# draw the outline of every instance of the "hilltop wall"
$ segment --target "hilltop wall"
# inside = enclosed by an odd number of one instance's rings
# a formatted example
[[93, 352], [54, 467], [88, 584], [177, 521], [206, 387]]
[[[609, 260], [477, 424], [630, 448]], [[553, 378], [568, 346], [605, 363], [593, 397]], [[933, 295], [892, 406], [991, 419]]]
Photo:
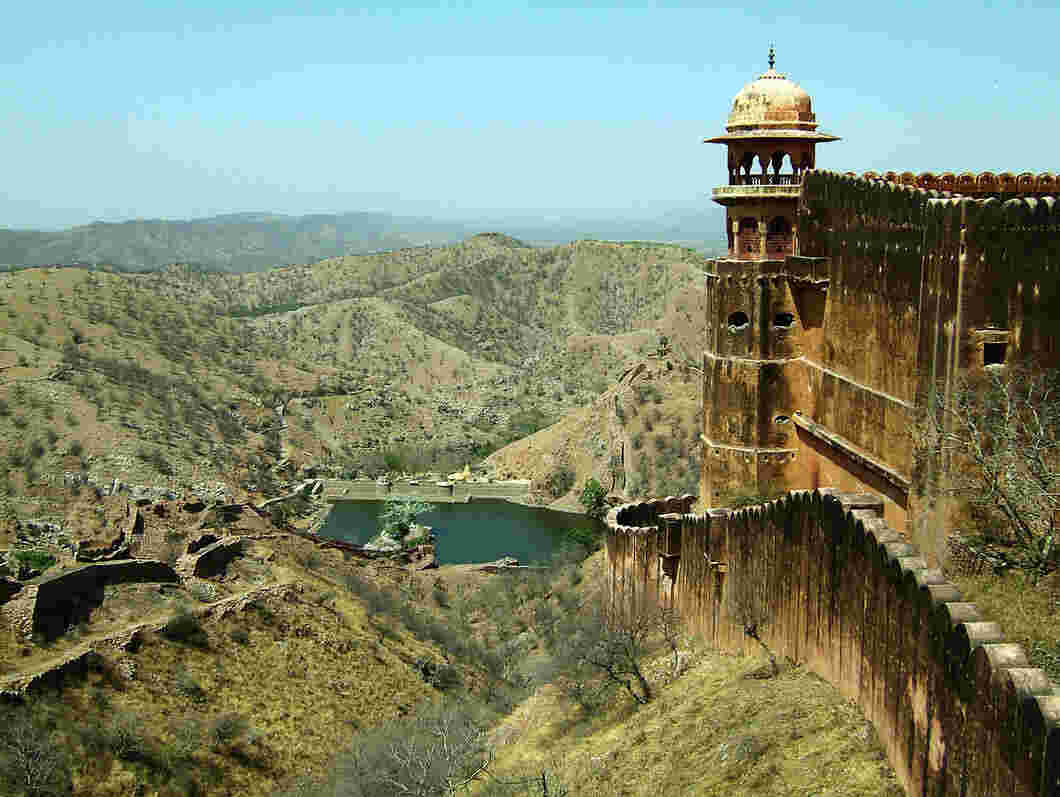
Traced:
[[709, 506], [733, 488], [750, 487], [765, 495], [778, 490], [832, 487], [848, 491], [870, 491], [884, 497], [887, 522], [910, 535], [932, 565], [946, 559], [947, 505], [936, 493], [937, 462], [918, 467], [913, 430], [934, 389], [949, 397], [959, 373], [980, 371], [994, 363], [1029, 360], [1048, 368], [1060, 364], [1060, 206], [1054, 198], [975, 199], [891, 182], [814, 171], [804, 175], [798, 214], [799, 255], [752, 262], [717, 259], [707, 280], [704, 374], [702, 494]]
[[799, 492], [764, 506], [737, 511], [712, 510], [704, 515], [681, 514], [695, 499], [691, 496], [617, 508], [608, 515], [607, 557], [612, 605], [625, 608], [657, 599], [677, 608], [693, 628], [724, 650], [744, 651], [750, 643], [731, 611], [731, 598], [748, 585], [753, 601], [772, 618], [760, 633], [775, 652], [808, 666], [858, 703], [875, 728], [907, 795], [1060, 795], [1060, 698], [1042, 670], [1029, 667], [1023, 649], [1003, 642], [999, 626], [985, 618], [882, 519], [883, 501], [876, 496]]

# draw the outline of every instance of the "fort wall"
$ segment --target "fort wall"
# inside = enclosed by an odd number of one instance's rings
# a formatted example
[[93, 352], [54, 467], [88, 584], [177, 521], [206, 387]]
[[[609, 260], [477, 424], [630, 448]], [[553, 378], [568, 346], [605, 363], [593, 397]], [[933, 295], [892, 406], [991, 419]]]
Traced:
[[[933, 566], [945, 556], [945, 509], [931, 492], [934, 471], [915, 469], [914, 428], [932, 390], [951, 391], [958, 372], [1029, 358], [1046, 367], [1060, 363], [1060, 208], [1052, 197], [971, 198], [917, 186], [949, 184], [953, 181], [910, 180], [908, 185], [812, 170], [803, 175], [797, 220], [799, 255], [777, 260], [715, 260], [706, 281], [706, 337], [703, 385], [703, 475], [700, 486], [705, 506], [715, 505], [730, 490], [749, 487], [764, 495], [788, 489], [837, 488], [846, 491], [872, 491], [883, 497], [886, 522], [910, 535]], [[1001, 181], [989, 174], [973, 181], [988, 197], [990, 186], [1029, 186], [1028, 180]], [[1052, 186], [1051, 175], [1035, 177], [1034, 187]]]
[[695, 501], [690, 495], [613, 509], [608, 518], [607, 559], [610, 597], [615, 607], [629, 607], [643, 601], [661, 601], [678, 609], [691, 627], [724, 651], [747, 651], [749, 641], [732, 614], [730, 598], [749, 583], [755, 603], [767, 609], [771, 621], [759, 632], [776, 653], [808, 666], [857, 703], [877, 730], [892, 766], [908, 794], [972, 797], [991, 795], [1060, 795], [1060, 700], [1043, 671], [1030, 667], [1020, 646], [1004, 643], [1000, 627], [986, 618], [883, 519], [884, 500], [874, 496], [817, 491], [796, 493], [766, 505], [738, 511], [713, 510], [701, 515], [681, 514]]

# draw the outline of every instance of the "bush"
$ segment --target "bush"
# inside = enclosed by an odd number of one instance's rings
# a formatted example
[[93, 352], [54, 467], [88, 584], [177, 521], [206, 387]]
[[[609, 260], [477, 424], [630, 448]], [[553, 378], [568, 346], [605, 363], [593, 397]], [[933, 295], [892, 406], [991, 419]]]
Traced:
[[20, 794], [45, 796], [70, 794], [72, 790], [70, 762], [65, 748], [54, 740], [40, 711], [33, 712], [27, 707], [10, 708], [5, 708], [5, 717], [0, 729], [0, 783], [5, 794]]
[[56, 563], [55, 557], [46, 551], [38, 550], [26, 550], [15, 552], [14, 556], [17, 561], [29, 568], [36, 570], [45, 571]]
[[186, 609], [181, 609], [171, 617], [164, 627], [162, 633], [168, 640], [182, 642], [198, 647], [206, 647], [208, 643], [208, 638], [198, 618]]
[[598, 481], [594, 478], [590, 478], [585, 484], [581, 494], [579, 500], [588, 515], [593, 518], [602, 518], [607, 512], [606, 491]]
[[236, 629], [230, 632], [231, 639], [238, 644], [243, 645], [248, 645], [250, 641], [249, 633], [243, 629]]
[[229, 713], [217, 717], [211, 724], [209, 731], [210, 738], [214, 745], [221, 746], [232, 743], [249, 732], [249, 723], [242, 715], [235, 713]]
[[204, 702], [207, 696], [205, 689], [186, 671], [182, 671], [177, 677], [176, 686], [178, 692], [186, 697], [190, 698], [196, 702]]
[[554, 498], [558, 498], [566, 494], [574, 485], [576, 476], [573, 470], [567, 465], [561, 465], [551, 472], [546, 479], [545, 485], [550, 495]]

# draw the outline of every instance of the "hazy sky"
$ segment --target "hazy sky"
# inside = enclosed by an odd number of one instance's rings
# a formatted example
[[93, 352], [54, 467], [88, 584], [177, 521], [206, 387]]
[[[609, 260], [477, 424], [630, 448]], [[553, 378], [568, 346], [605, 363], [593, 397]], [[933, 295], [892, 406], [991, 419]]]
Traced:
[[185, 218], [247, 210], [299, 213], [374, 209], [455, 217], [488, 211], [639, 211], [695, 200], [726, 179], [723, 148], [700, 141], [721, 131], [734, 93], [765, 69], [768, 44], [776, 42], [778, 67], [812, 94], [821, 129], [845, 137], [820, 149], [818, 166], [843, 170], [1060, 170], [1058, 8], [1046, 4], [942, 2], [908, 4], [807, 1], [789, 6], [758, 1], [752, 9], [664, 6], [515, 8], [499, 3], [457, 7], [345, 8], [273, 1], [87, 2], [11, 3], [0, 27], [0, 227], [54, 226], [137, 217]]

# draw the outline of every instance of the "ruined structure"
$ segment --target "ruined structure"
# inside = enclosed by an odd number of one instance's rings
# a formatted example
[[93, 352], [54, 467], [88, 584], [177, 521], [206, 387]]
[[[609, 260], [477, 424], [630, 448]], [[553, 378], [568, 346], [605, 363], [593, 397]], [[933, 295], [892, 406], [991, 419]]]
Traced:
[[[1060, 267], [1060, 209], [1048, 193], [1057, 187], [1053, 175], [886, 175], [890, 180], [815, 171], [814, 144], [835, 139], [818, 133], [809, 95], [771, 69], [736, 95], [726, 135], [708, 140], [728, 145], [729, 184], [715, 189], [714, 198], [728, 208], [729, 256], [714, 260], [707, 276], [703, 396], [701, 506], [709, 509], [733, 489], [748, 488], [767, 496], [789, 489], [837, 488], [881, 495], [888, 524], [910, 535], [933, 566], [945, 556], [945, 532], [922, 473], [915, 473], [912, 429], [931, 392], [939, 384], [952, 386], [955, 374], [1029, 357], [1044, 365], [1057, 365], [1060, 300], [1055, 274]], [[786, 175], [776, 164], [791, 161], [794, 170]], [[945, 192], [944, 187], [966, 190], [971, 196]], [[780, 151], [784, 135], [794, 143]]]

